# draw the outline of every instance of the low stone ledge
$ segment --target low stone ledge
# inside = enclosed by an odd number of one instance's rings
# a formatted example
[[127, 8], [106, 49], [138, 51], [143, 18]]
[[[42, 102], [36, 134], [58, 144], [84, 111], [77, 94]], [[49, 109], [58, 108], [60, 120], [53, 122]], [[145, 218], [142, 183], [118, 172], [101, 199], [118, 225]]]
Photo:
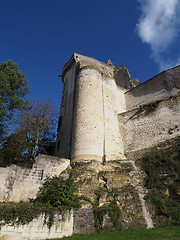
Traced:
[[31, 222], [25, 225], [18, 225], [14, 226], [10, 225], [5, 225], [1, 226], [0, 233], [0, 240], [35, 240], [51, 238], [61, 238], [67, 236], [71, 236], [73, 232], [73, 209], [62, 214], [56, 214], [54, 218], [54, 222], [51, 228], [48, 227], [44, 220], [45, 220], [45, 216], [46, 215], [42, 214]]

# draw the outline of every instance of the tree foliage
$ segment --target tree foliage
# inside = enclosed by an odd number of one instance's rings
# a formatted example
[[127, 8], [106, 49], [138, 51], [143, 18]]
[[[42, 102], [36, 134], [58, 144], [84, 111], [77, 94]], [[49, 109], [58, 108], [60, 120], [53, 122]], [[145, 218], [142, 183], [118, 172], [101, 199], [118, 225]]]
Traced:
[[0, 66], [0, 139], [2, 140], [4, 134], [7, 126], [7, 122], [11, 119], [12, 119], [13, 113], [15, 109], [23, 109], [27, 107], [28, 103], [28, 102], [23, 100], [23, 98], [28, 92], [29, 94], [29, 88], [27, 84], [27, 80], [25, 78], [25, 74], [21, 72], [18, 68], [17, 64], [10, 60], [6, 61], [8, 62], [3, 62]]
[[34, 158], [37, 154], [43, 144], [46, 144], [53, 141], [55, 137], [56, 123], [56, 112], [52, 106], [49, 100], [33, 100], [30, 104], [30, 108], [23, 110], [20, 111], [15, 119], [15, 124], [16, 122], [17, 127], [15, 132], [20, 136], [24, 137], [28, 147], [28, 151], [30, 155]]
[[28, 158], [28, 160], [30, 159], [25, 152], [26, 152], [26, 150], [27, 146], [26, 146], [24, 137], [19, 135], [15, 133], [13, 133], [7, 137], [5, 142], [3, 143], [2, 148], [0, 154], [1, 154], [0, 158], [0, 162], [1, 166], [7, 166], [11, 164], [20, 164], [23, 160], [25, 163]]
[[52, 106], [49, 100], [33, 100], [29, 105], [30, 107], [26, 109], [22, 109], [22, 110], [18, 112], [14, 118], [14, 124], [15, 128], [14, 133], [11, 134], [3, 144], [1, 152], [1, 165], [20, 164], [29, 163], [31, 164], [37, 155], [39, 151], [43, 151], [46, 146], [52, 145], [55, 139], [56, 121], [56, 112]]

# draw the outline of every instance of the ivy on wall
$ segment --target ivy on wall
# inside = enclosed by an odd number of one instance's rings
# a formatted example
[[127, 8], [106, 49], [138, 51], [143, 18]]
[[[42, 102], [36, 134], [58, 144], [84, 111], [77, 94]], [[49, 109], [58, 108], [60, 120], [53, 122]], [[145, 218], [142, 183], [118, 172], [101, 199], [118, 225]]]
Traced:
[[0, 203], [0, 225], [10, 224], [13, 225], [22, 225], [27, 224], [33, 220], [33, 219], [38, 218], [41, 214], [45, 214], [45, 222], [50, 229], [53, 224], [54, 218], [55, 213], [59, 212], [59, 213], [63, 214], [63, 212], [71, 209], [80, 207], [79, 199], [77, 195], [75, 194], [77, 190], [72, 179], [65, 180], [61, 177], [56, 176], [51, 178], [46, 178], [46, 179], [43, 185], [40, 189], [38, 195], [36, 199], [29, 202], [25, 202], [21, 201], [18, 203], [11, 202], [9, 203]]

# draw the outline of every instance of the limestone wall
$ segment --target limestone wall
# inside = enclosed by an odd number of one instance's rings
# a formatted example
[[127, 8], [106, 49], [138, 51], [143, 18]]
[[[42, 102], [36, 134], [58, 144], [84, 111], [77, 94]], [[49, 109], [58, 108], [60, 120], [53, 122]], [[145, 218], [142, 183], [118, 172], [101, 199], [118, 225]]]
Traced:
[[130, 110], [140, 105], [147, 104], [151, 102], [152, 101], [159, 100], [170, 96], [177, 95], [180, 91], [180, 66], [176, 67], [161, 73], [149, 80], [145, 82], [131, 90], [125, 93], [126, 104], [128, 109]]
[[75, 100], [74, 117], [73, 127], [72, 148], [71, 157], [73, 161], [88, 160], [92, 160], [92, 159], [100, 161], [107, 160], [124, 159], [124, 149], [122, 139], [119, 133], [119, 126], [117, 117], [118, 113], [124, 112], [126, 108], [124, 95], [125, 89], [118, 87], [114, 79], [106, 74], [101, 73], [96, 69], [87, 67], [83, 67], [79, 72], [76, 78]]
[[66, 158], [70, 158], [71, 141], [72, 129], [73, 116], [74, 96], [75, 75], [76, 67], [76, 65], [74, 65], [64, 74], [63, 79], [63, 90], [61, 102], [60, 116], [59, 120], [57, 136], [56, 151], [56, 155], [60, 157]]
[[123, 137], [125, 145], [125, 149], [127, 153], [138, 151], [152, 146], [164, 141], [175, 137], [180, 135], [180, 96], [175, 96], [177, 97], [172, 97], [165, 100], [159, 102], [155, 102], [148, 105], [144, 105], [142, 108], [138, 108], [134, 110], [127, 112], [123, 113], [118, 116], [120, 124], [121, 133]]
[[16, 226], [6, 225], [2, 226], [0, 230], [0, 240], [37, 240], [51, 238], [61, 238], [65, 236], [71, 236], [73, 232], [73, 210], [72, 210], [62, 214], [56, 214], [54, 220], [54, 222], [53, 226], [49, 229], [47, 225], [48, 224], [44, 224], [44, 214], [40, 215], [37, 219], [35, 219], [31, 222], [29, 224]]
[[93, 58], [84, 56], [76, 53], [75, 52], [74, 57], [75, 61], [78, 62], [81, 68], [84, 67], [88, 67], [93, 68], [106, 75], [112, 77], [114, 72], [114, 67], [110, 65], [108, 65], [105, 63], [99, 61]]
[[94, 69], [83, 68], [79, 73], [76, 79], [76, 90], [74, 116], [73, 129], [71, 158], [75, 161], [78, 161], [82, 159], [86, 160], [93, 159], [101, 161], [103, 156], [104, 127], [103, 114], [103, 105], [102, 88], [101, 73]]
[[90, 160], [105, 161], [125, 158], [124, 153], [123, 139], [119, 132], [119, 127], [117, 115], [125, 111], [126, 111], [126, 106], [124, 93], [128, 90], [127, 89], [133, 86], [128, 70], [123, 66], [116, 69], [113, 64], [109, 65], [101, 62], [95, 59], [84, 56], [74, 53], [73, 55], [63, 69], [63, 92], [61, 104], [56, 151], [56, 156], [69, 158], [73, 162]]
[[117, 86], [113, 78], [108, 77], [104, 75], [102, 76], [103, 90], [103, 94], [104, 126], [105, 131], [104, 129], [105, 134], [104, 139], [104, 150], [106, 157], [106, 161], [111, 160], [123, 159], [125, 158], [124, 153], [124, 148], [123, 144], [122, 139], [119, 132], [118, 118], [117, 117], [118, 113], [124, 112], [126, 108], [124, 95], [125, 89], [123, 89]]
[[19, 167], [15, 165], [12, 165], [6, 168], [0, 168], [0, 201], [13, 201], [18, 202], [21, 200], [25, 201], [30, 199], [34, 199], [40, 187], [41, 187], [46, 176], [52, 177], [52, 176], [61, 174], [70, 164], [70, 161], [66, 159], [62, 159], [55, 157], [44, 155], [40, 155], [36, 158], [36, 162], [34, 163], [32, 168], [25, 168]]

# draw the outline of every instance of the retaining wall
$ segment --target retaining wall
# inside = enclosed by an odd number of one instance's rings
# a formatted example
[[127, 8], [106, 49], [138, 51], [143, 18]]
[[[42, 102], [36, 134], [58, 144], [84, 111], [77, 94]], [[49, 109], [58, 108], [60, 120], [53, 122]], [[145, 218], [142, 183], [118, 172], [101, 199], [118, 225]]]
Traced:
[[15, 226], [7, 225], [1, 226], [0, 233], [0, 240], [37, 240], [51, 238], [61, 238], [65, 236], [71, 236], [73, 232], [73, 210], [69, 211], [68, 211], [63, 214], [56, 214], [54, 220], [54, 222], [51, 228], [48, 227], [47, 224], [44, 224], [44, 220], [45, 216], [43, 214], [38, 217], [28, 224], [24, 225]]
[[65, 170], [70, 166], [70, 160], [66, 159], [62, 159], [55, 157], [44, 155], [39, 155], [36, 159], [35, 163], [33, 164], [32, 168], [24, 168], [14, 165], [4, 168], [0, 168], [0, 201], [5, 201], [9, 202], [10, 201], [19, 202], [20, 200], [27, 201], [30, 199], [34, 199], [39, 189], [42, 185], [46, 176], [50, 177], [61, 174]]

